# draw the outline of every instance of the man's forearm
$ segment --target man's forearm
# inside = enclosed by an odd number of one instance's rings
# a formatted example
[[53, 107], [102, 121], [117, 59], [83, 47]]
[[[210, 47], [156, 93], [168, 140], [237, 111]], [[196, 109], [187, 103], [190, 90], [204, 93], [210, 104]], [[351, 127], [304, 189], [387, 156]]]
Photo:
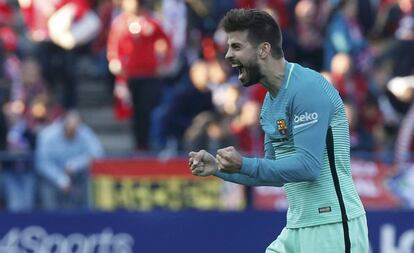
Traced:
[[283, 186], [283, 183], [279, 182], [273, 182], [261, 180], [239, 173], [227, 173], [219, 171], [217, 171], [214, 175], [226, 181], [227, 181], [247, 186], [272, 186], [279, 187]]

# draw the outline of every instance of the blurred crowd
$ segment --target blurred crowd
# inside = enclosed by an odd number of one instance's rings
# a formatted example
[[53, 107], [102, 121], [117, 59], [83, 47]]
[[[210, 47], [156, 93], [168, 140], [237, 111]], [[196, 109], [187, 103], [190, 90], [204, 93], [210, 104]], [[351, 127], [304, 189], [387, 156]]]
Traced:
[[223, 59], [227, 44], [224, 32], [217, 27], [220, 19], [230, 8], [253, 7], [267, 10], [280, 24], [284, 38], [283, 45], [286, 59], [320, 71], [338, 90], [344, 101], [350, 123], [351, 149], [354, 153], [369, 155], [370, 159], [389, 159], [409, 175], [414, 175], [411, 165], [414, 124], [414, 15], [414, 0], [142, 0], [0, 0], [0, 149], [2, 188], [6, 208], [18, 211], [30, 210], [39, 205], [47, 209], [87, 206], [87, 197], [80, 192], [87, 191], [88, 166], [91, 160], [103, 155], [102, 146], [93, 131], [81, 121], [77, 96], [79, 83], [75, 69], [81, 56], [92, 58], [101, 76], [110, 83], [114, 118], [120, 121], [130, 121], [136, 151], [156, 153], [164, 159], [192, 150], [205, 149], [212, 151], [232, 144], [245, 154], [259, 156], [263, 154], [263, 136], [259, 124], [260, 107], [266, 91], [260, 84], [246, 90], [238, 84], [237, 75]]

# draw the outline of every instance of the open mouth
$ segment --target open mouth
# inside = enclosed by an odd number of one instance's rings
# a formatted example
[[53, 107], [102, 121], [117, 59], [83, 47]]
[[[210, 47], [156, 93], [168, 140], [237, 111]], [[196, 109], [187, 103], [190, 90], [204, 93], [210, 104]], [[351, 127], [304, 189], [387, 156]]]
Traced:
[[238, 63], [236, 64], [232, 64], [233, 69], [234, 68], [237, 68], [239, 72], [238, 79], [241, 80], [246, 73], [246, 70], [242, 64]]

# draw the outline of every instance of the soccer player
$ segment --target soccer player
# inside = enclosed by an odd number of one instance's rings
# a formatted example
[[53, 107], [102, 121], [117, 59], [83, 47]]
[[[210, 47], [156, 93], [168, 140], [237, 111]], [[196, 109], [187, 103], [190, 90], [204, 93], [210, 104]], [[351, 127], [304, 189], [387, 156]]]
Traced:
[[284, 186], [288, 201], [287, 224], [278, 237], [266, 248], [266, 253], [276, 252], [299, 253], [368, 253], [368, 235], [365, 211], [354, 186], [350, 168], [350, 151], [349, 128], [342, 101], [336, 89], [318, 73], [295, 63], [288, 62], [284, 59], [280, 28], [274, 19], [266, 12], [254, 9], [233, 9], [227, 13], [220, 24], [228, 36], [228, 50], [225, 57], [233, 67], [238, 68], [240, 82], [246, 87], [259, 83], [268, 90], [265, 98], [260, 117], [260, 123], [265, 135], [265, 159], [243, 157], [233, 146], [218, 150], [215, 157], [204, 150], [189, 153], [189, 165], [194, 175], [201, 176], [213, 175], [228, 181], [250, 186]]

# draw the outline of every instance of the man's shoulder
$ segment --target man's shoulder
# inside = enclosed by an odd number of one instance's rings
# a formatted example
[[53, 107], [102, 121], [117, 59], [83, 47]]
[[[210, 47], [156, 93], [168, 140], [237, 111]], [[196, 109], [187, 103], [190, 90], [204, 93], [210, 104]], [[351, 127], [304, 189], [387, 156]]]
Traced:
[[84, 137], [96, 137], [96, 135], [92, 128], [87, 125], [83, 124], [82, 123], [79, 127], [79, 134], [83, 136]]
[[305, 67], [299, 64], [295, 63], [294, 66], [294, 81], [288, 86], [291, 86], [293, 91], [296, 92], [312, 92], [308, 94], [314, 94], [318, 89], [322, 90], [324, 86], [328, 83], [329, 83], [320, 73], [310, 68]]
[[63, 128], [62, 124], [59, 123], [61, 122], [54, 122], [47, 126], [42, 129], [39, 133], [39, 137], [42, 138], [52, 138], [58, 135], [62, 128]]
[[304, 67], [299, 64], [295, 63], [294, 79], [289, 86], [288, 96], [294, 101], [301, 103], [305, 101], [332, 101], [336, 99], [339, 95], [335, 88], [323, 75], [316, 71], [310, 68]]
[[313, 69], [302, 65], [298, 63], [294, 63], [296, 71], [297, 71], [302, 79], [306, 81], [314, 81], [315, 79], [319, 80], [324, 79], [322, 75], [317, 71]]

